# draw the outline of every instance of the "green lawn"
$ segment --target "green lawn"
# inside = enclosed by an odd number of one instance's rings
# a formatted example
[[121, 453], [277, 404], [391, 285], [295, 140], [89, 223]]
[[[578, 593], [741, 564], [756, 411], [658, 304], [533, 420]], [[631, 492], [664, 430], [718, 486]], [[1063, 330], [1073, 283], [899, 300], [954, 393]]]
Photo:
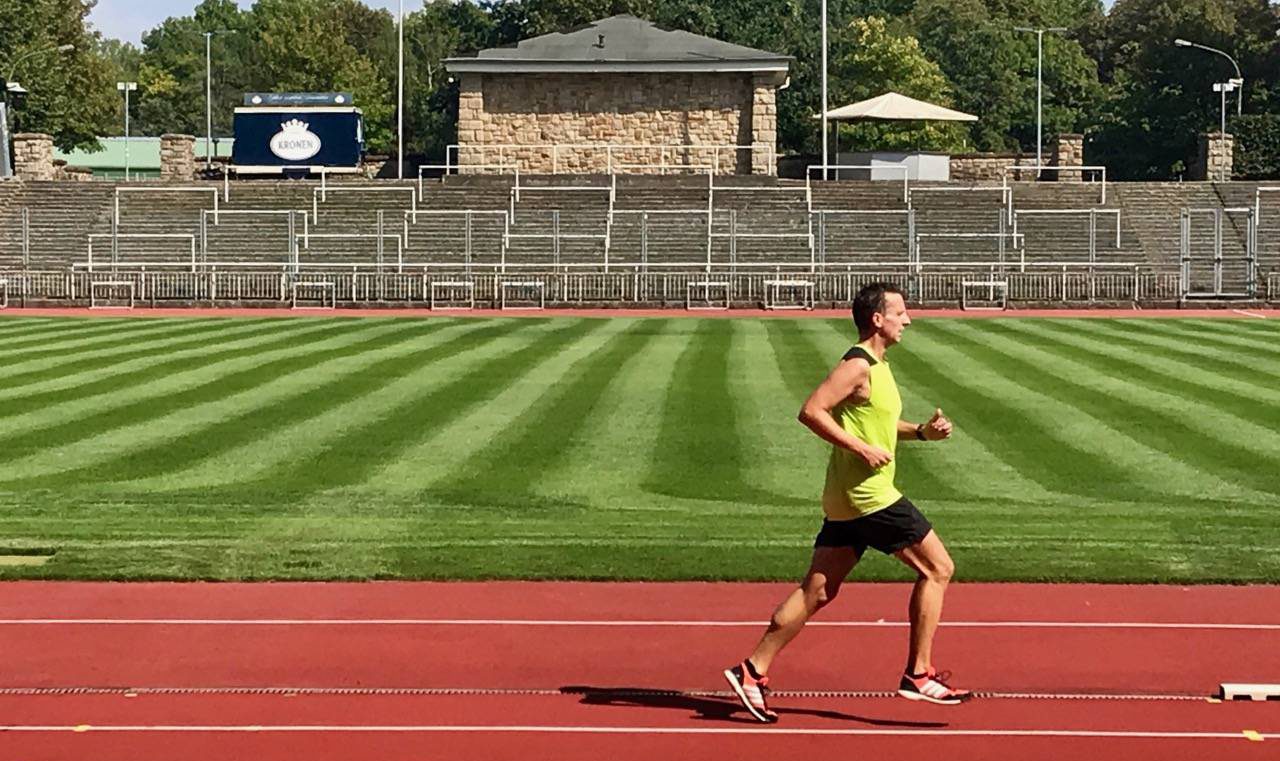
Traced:
[[[0, 578], [451, 578], [792, 579], [803, 571], [816, 525], [827, 447], [794, 420], [801, 400], [852, 342], [847, 321], [638, 319], [280, 319], [88, 320], [13, 318], [0, 321], [0, 555], [57, 549], [44, 566], [0, 567]], [[957, 424], [952, 441], [901, 446], [898, 484], [930, 516], [955, 555], [961, 580], [1280, 581], [1280, 328], [1273, 322], [1224, 320], [932, 320], [918, 320], [889, 356], [911, 419], [924, 419], [939, 405]], [[857, 572], [865, 579], [907, 579], [897, 562], [874, 555]]]

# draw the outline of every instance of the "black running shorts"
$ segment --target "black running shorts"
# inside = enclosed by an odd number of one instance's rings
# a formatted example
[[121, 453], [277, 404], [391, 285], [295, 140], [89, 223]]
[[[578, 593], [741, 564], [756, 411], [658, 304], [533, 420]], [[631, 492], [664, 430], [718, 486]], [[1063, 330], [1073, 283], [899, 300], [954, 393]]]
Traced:
[[914, 505], [904, 496], [889, 506], [868, 515], [849, 520], [835, 520], [825, 519], [815, 541], [815, 547], [853, 547], [860, 557], [869, 545], [884, 554], [891, 554], [922, 541], [932, 529], [932, 525]]

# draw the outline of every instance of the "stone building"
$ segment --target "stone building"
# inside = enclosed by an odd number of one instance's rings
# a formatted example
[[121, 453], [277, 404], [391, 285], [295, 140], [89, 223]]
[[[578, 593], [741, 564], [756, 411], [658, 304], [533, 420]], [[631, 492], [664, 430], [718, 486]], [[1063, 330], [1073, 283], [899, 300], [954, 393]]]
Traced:
[[483, 165], [518, 165], [522, 172], [547, 173], [624, 171], [653, 173], [682, 171], [678, 168], [714, 167], [718, 173], [776, 174], [777, 127], [776, 90], [785, 86], [791, 58], [681, 31], [666, 30], [630, 15], [617, 15], [574, 30], [526, 39], [513, 46], [481, 50], [476, 57], [446, 59], [447, 69], [460, 79], [457, 163], [480, 172]]

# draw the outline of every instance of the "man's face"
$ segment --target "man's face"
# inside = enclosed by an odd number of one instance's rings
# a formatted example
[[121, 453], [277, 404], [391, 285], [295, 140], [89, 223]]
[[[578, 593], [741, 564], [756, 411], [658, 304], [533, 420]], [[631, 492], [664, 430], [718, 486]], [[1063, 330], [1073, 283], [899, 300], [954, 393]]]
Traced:
[[900, 342], [903, 331], [911, 322], [903, 296], [896, 293], [886, 293], [884, 299], [884, 311], [873, 316], [873, 321], [876, 325], [879, 333], [889, 346]]

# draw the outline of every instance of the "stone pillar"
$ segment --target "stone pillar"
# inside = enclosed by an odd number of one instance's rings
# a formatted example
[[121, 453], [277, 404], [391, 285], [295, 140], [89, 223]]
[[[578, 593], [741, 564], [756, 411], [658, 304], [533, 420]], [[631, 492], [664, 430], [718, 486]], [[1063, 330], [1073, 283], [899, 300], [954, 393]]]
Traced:
[[[1083, 144], [1083, 135], [1065, 133], [1057, 135], [1050, 162], [1054, 166], [1080, 166], [1084, 165]], [[1081, 182], [1083, 173], [1079, 171], [1064, 171], [1060, 170], [1049, 174], [1055, 175], [1049, 178], [1062, 182]]]
[[195, 140], [194, 136], [178, 134], [163, 134], [161, 138], [160, 155], [160, 176], [162, 180], [189, 182], [194, 178], [196, 169], [194, 148]]
[[477, 148], [485, 143], [483, 83], [483, 74], [461, 74], [459, 85], [458, 128], [458, 154], [451, 159], [461, 166], [472, 165], [485, 163], [483, 150]]
[[776, 164], [770, 160], [776, 155], [777, 125], [776, 86], [771, 82], [769, 75], [756, 75], [753, 78], [752, 86], [753, 92], [751, 120], [752, 120], [751, 138], [752, 143], [751, 160], [751, 173], [758, 175], [776, 175]]
[[53, 147], [53, 140], [50, 135], [39, 133], [19, 133], [14, 136], [14, 172], [17, 177], [29, 180], [54, 180]]
[[1221, 133], [1201, 133], [1199, 140], [1198, 156], [1189, 173], [1192, 180], [1222, 181], [1231, 179], [1233, 170], [1233, 149], [1234, 139], [1231, 134]]

